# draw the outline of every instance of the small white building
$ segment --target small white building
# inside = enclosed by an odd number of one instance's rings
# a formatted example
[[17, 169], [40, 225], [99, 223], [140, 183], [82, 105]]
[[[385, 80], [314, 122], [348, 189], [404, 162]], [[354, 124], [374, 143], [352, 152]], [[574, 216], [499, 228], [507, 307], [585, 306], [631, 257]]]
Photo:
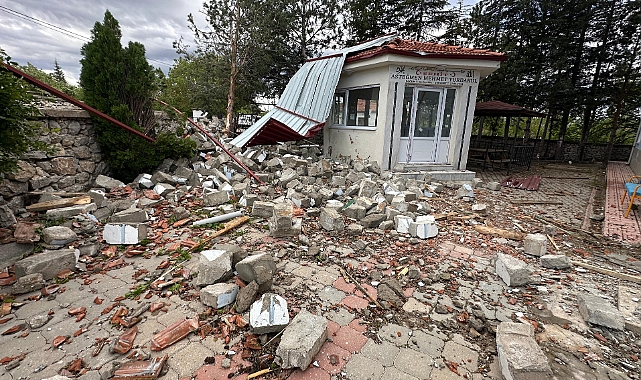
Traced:
[[483, 50], [406, 40], [386, 36], [363, 44], [308, 61], [290, 81], [277, 106], [246, 131], [231, 142], [238, 146], [265, 144], [308, 138], [323, 130], [325, 156], [335, 158], [347, 156], [377, 161], [382, 169], [392, 169], [399, 164], [418, 170], [462, 171], [466, 169], [467, 157], [479, 80], [492, 73], [508, 57], [504, 54]]

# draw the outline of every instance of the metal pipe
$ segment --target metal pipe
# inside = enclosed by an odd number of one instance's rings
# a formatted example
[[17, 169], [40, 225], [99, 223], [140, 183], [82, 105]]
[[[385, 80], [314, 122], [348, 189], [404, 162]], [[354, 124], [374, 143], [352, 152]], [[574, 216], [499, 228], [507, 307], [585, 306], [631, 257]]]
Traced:
[[[202, 127], [190, 118], [188, 116], [187, 119], [190, 123], [196, 127], [218, 146], [240, 166], [253, 178], [261, 185], [265, 185], [265, 183], [261, 180], [243, 163], [220, 142]], [[153, 99], [164, 105], [171, 108], [176, 112], [181, 115], [184, 113], [163, 101], [157, 99]]]
[[194, 226], [216, 223], [242, 216], [242, 211], [237, 211], [235, 212], [234, 212], [209, 218], [197, 221], [192, 224]]
[[34, 85], [70, 103], [79, 107], [93, 115], [109, 122], [115, 125], [151, 142], [155, 142], [156, 140], [135, 129], [113, 118], [62, 92], [34, 78], [18, 69], [11, 66], [3, 62], [4, 68], [5, 68], [17, 77], [21, 78]]

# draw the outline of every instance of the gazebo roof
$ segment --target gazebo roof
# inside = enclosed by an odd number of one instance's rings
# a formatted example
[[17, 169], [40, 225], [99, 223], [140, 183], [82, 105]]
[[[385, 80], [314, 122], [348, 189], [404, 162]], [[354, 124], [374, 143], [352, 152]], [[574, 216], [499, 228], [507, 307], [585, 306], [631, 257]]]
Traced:
[[546, 117], [547, 114], [535, 111], [519, 106], [495, 100], [477, 103], [476, 106], [474, 116], [492, 116], [496, 117], [505, 116], [518, 116], [541, 117]]

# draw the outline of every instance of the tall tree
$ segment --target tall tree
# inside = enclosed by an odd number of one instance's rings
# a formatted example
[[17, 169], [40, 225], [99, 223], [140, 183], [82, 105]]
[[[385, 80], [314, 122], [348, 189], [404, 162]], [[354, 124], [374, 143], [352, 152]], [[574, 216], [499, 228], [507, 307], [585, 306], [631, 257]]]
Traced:
[[[131, 41], [125, 49], [121, 44], [121, 32], [118, 22], [109, 11], [106, 11], [102, 23], [96, 22], [91, 33], [92, 39], [82, 47], [80, 83], [84, 91], [86, 103], [93, 107], [134, 128], [155, 137], [153, 112], [150, 99], [155, 95], [156, 87], [155, 69], [146, 62], [144, 45]], [[161, 134], [156, 137], [156, 144], [151, 144], [140, 138], [132, 138], [129, 133], [103, 120], [94, 118], [94, 125], [102, 152], [105, 157], [114, 176], [125, 181], [129, 181], [139, 174], [153, 170], [167, 157], [178, 157], [191, 154], [194, 145], [187, 140], [182, 140], [171, 134]]]
[[56, 59], [54, 61], [54, 70], [52, 74], [53, 78], [61, 82], [65, 82], [66, 84], [66, 79], [63, 71]]
[[[225, 113], [225, 128], [227, 133], [234, 133], [237, 110], [236, 103], [239, 84], [249, 78], [259, 78], [261, 73], [257, 72], [261, 65], [261, 61], [269, 60], [269, 47], [278, 36], [270, 33], [270, 28], [274, 26], [278, 11], [269, 0], [211, 0], [204, 3], [202, 11], [205, 15], [208, 25], [206, 29], [197, 26], [191, 13], [188, 17], [190, 25], [195, 34], [198, 45], [197, 53], [204, 56], [211, 55], [218, 57], [224, 57], [228, 64], [227, 78], [228, 82], [227, 101]], [[264, 84], [257, 80], [255, 94], [265, 92]]]

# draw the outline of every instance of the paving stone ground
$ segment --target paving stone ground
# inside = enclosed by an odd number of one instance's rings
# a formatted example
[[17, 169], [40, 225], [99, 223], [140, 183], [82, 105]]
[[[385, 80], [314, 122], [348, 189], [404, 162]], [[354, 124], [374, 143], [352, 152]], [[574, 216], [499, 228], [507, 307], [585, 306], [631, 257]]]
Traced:
[[[308, 370], [283, 370], [282, 378], [295, 379], [351, 380], [416, 379], [501, 379], [496, 357], [485, 358], [479, 357], [480, 348], [467, 337], [446, 331], [437, 322], [455, 318], [472, 304], [478, 304], [478, 310], [487, 320], [510, 321], [516, 313], [526, 312], [524, 304], [512, 305], [507, 295], [509, 289], [494, 273], [492, 261], [496, 253], [467, 243], [465, 237], [452, 234], [449, 240], [429, 248], [437, 254], [422, 269], [423, 279], [432, 271], [444, 273], [446, 268], [461, 262], [473, 262], [475, 267], [488, 273], [487, 278], [466, 280], [463, 276], [457, 278], [459, 299], [453, 299], [444, 292], [447, 283], [435, 281], [405, 289], [405, 296], [410, 297], [408, 314], [419, 319], [427, 315], [435, 324], [425, 327], [410, 328], [394, 323], [394, 314], [380, 316], [380, 331], [357, 316], [371, 308], [372, 302], [351, 283], [345, 281], [338, 266], [330, 261], [318, 263], [314, 257], [293, 260], [283, 259], [278, 262], [279, 274], [272, 292], [294, 296], [304, 287], [309, 297], [293, 302], [292, 308], [311, 307], [313, 313], [322, 315], [329, 320], [327, 339]], [[12, 319], [2, 326], [1, 330], [26, 321], [34, 315], [52, 315], [51, 320], [44, 326], [7, 335], [0, 335], [1, 357], [30, 353], [17, 368], [0, 367], [0, 379], [43, 379], [55, 376], [58, 370], [76, 358], [83, 358], [88, 368], [82, 379], [102, 379], [116, 363], [126, 360], [123, 356], [109, 353], [109, 343], [94, 357], [95, 338], [108, 338], [113, 342], [120, 333], [100, 311], [132, 288], [136, 270], [146, 269], [151, 273], [163, 258], [125, 258], [128, 266], [93, 276], [89, 283], [79, 276], [62, 285], [58, 293], [36, 302], [30, 302], [27, 294], [18, 299], [26, 304], [8, 316]], [[502, 196], [516, 200], [559, 200], [563, 205], [534, 205], [521, 207], [579, 228], [583, 225], [592, 193], [593, 182], [584, 177], [594, 178], [596, 166], [573, 171], [556, 166], [538, 166], [527, 172], [519, 173], [515, 176], [544, 175], [540, 190], [535, 192], [513, 189], [502, 189]], [[240, 339], [233, 340], [228, 344], [209, 336], [204, 339], [194, 333], [156, 354], [169, 354], [169, 370], [164, 379], [226, 379], [231, 374], [233, 379], [245, 379], [248, 373], [237, 373], [238, 368], [249, 364], [239, 355], [228, 355], [230, 351], [242, 351]], [[175, 295], [164, 299], [155, 295], [146, 301], [167, 303], [166, 311], [146, 313], [133, 349], [147, 356], [152, 336], [176, 321], [202, 313], [206, 309], [198, 300], [186, 301]], [[346, 253], [343, 261], [357, 270], [368, 272], [378, 268], [388, 277], [395, 268], [379, 268], [380, 263], [373, 257], [352, 258]], [[78, 323], [67, 311], [80, 304], [88, 306], [87, 317]], [[486, 181], [504, 179], [504, 172], [483, 172], [478, 175]], [[53, 338], [69, 335], [71, 339], [57, 348], [52, 347]], [[377, 299], [376, 289], [367, 283], [362, 283], [368, 293]], [[83, 324], [89, 324], [87, 333], [73, 336]], [[142, 301], [122, 300], [123, 304], [133, 307]], [[230, 368], [222, 368], [224, 358], [231, 359]], [[446, 306], [446, 313], [435, 310], [438, 303]], [[483, 299], [503, 307], [488, 308]], [[100, 306], [86, 301], [94, 299], [104, 300]], [[447, 367], [456, 364], [460, 377]], [[262, 244], [270, 245], [273, 241], [263, 237]], [[613, 171], [624, 172], [622, 167], [613, 166]], [[328, 254], [335, 254], [326, 246]], [[481, 371], [486, 362], [491, 363]]]

